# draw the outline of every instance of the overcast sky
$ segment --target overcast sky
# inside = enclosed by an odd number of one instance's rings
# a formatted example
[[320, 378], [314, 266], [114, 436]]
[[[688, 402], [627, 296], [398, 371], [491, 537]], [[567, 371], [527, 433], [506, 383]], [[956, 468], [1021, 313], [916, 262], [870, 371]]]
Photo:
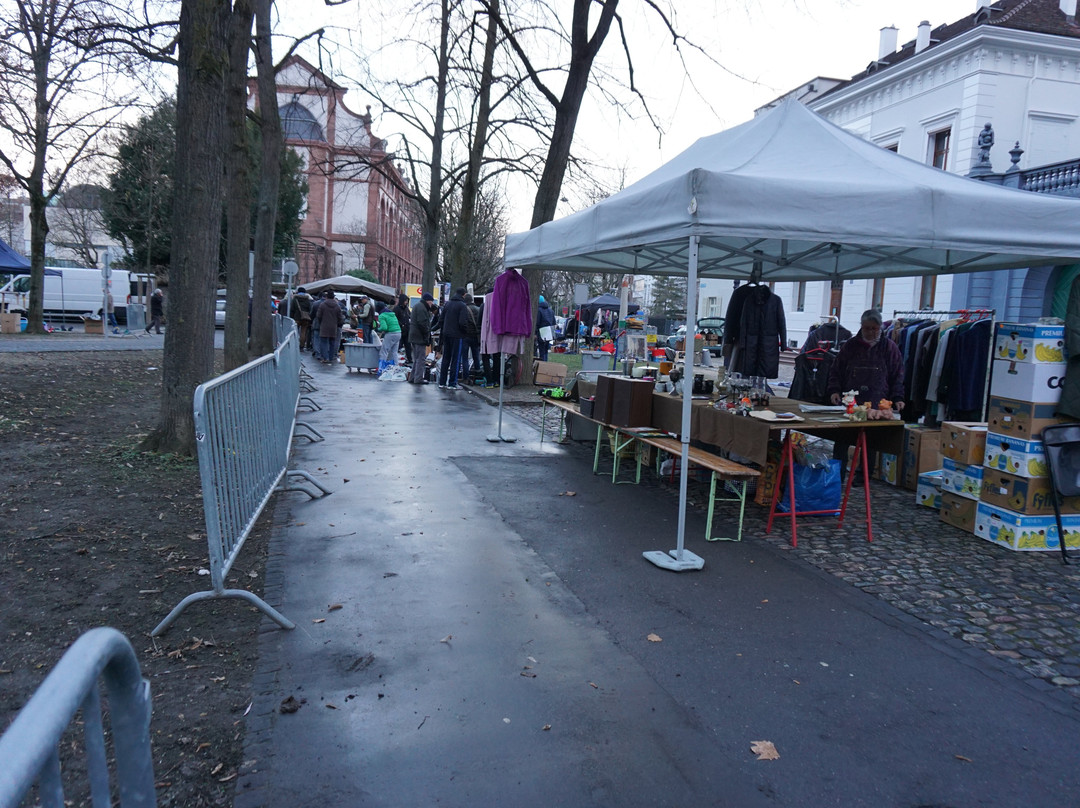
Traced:
[[[703, 46], [724, 69], [697, 58], [691, 64], [692, 82], [672, 57], [669, 44], [655, 25], [650, 28], [649, 44], [656, 43], [654, 52], [638, 50], [636, 79], [666, 133], [661, 138], [646, 121], [632, 121], [594, 104], [583, 111], [575, 143], [586, 155], [624, 169], [627, 183], [640, 178], [705, 135], [736, 125], [752, 117], [754, 109], [816, 76], [850, 78], [878, 56], [879, 29], [894, 24], [900, 46], [914, 39], [919, 22], [926, 19], [935, 27], [974, 12], [977, 0], [678, 0], [677, 27]], [[363, 45], [369, 47], [386, 24], [365, 17], [372, 5], [356, 0], [344, 6], [320, 11], [322, 21], [305, 1], [301, 17], [285, 17], [293, 31], [325, 23], [363, 32]], [[346, 99], [352, 109], [361, 110], [372, 101], [353, 88]], [[600, 55], [610, 61], [619, 57], [619, 46], [613, 32]], [[527, 226], [528, 214], [515, 215], [513, 230]], [[624, 13], [635, 0], [627, 0], [619, 4]], [[567, 189], [571, 201], [567, 207], [575, 207], [573, 189]], [[377, 117], [374, 131], [381, 133]]]

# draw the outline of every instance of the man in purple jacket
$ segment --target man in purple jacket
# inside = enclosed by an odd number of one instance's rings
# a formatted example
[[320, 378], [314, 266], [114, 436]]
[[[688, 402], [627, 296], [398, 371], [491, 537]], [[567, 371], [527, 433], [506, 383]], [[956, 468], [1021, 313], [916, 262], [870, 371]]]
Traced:
[[[892, 401], [892, 409], [899, 413], [904, 407], [904, 364], [898, 347], [891, 339], [881, 339], [882, 316], [876, 309], [869, 309], [862, 314], [860, 331], [841, 347], [829, 375], [827, 387], [831, 402], [837, 405], [841, 403], [843, 392], [855, 390], [857, 404], [869, 403], [872, 410], [878, 410], [880, 400], [885, 399]], [[837, 440], [834, 445], [833, 457], [841, 461], [842, 475], [846, 477], [849, 444]], [[861, 477], [852, 482], [861, 483]]]

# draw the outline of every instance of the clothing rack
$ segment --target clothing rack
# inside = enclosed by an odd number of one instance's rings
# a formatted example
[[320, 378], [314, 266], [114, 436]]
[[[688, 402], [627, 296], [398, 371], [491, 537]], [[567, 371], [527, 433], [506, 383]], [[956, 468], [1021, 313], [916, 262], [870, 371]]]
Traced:
[[989, 320], [991, 329], [981, 409], [983, 421], [988, 419], [989, 393], [992, 373], [994, 352], [994, 330], [996, 319], [996, 309], [978, 309], [960, 309], [948, 311], [933, 310], [915, 311], [904, 311], [894, 310], [893, 315], [894, 322], [898, 320], [903, 321], [926, 320], [946, 321], [952, 319], [957, 319], [968, 322], [974, 322], [982, 320]]

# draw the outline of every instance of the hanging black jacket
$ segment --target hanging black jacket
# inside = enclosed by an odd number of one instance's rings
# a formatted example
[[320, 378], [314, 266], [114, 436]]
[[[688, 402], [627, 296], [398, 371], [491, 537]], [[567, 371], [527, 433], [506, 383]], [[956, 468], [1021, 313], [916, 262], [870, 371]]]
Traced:
[[787, 339], [785, 317], [782, 300], [770, 290], [768, 286], [752, 286], [743, 303], [736, 344], [734, 371], [746, 376], [760, 376], [770, 379], [779, 377], [779, 354]]

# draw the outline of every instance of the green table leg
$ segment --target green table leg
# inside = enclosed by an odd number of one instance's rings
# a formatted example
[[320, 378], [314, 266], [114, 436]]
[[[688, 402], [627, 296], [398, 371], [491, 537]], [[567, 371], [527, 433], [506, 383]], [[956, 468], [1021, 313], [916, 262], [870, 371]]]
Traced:
[[716, 498], [715, 494], [717, 474], [714, 470], [711, 476], [710, 492], [706, 534], [706, 541], [741, 541], [745, 509], [747, 480], [725, 481], [725, 487], [729, 482], [732, 487], [731, 493], [735, 493], [736, 497], [721, 497], [722, 501], [738, 501], [740, 505], [737, 538], [733, 539], [726, 537], [712, 537], [712, 525]]

